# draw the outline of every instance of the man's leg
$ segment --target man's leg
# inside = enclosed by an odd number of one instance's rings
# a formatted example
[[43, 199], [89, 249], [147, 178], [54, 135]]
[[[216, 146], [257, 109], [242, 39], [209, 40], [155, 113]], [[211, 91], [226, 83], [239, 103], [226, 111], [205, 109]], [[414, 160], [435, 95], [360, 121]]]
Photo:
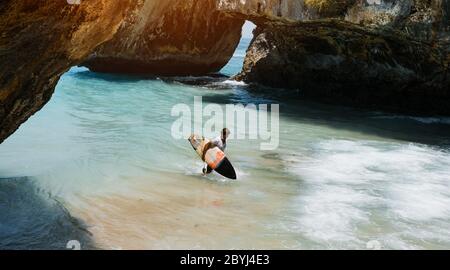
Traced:
[[213, 169], [208, 165], [205, 166], [207, 167], [204, 167], [202, 171], [203, 171], [203, 174], [207, 174], [211, 173]]

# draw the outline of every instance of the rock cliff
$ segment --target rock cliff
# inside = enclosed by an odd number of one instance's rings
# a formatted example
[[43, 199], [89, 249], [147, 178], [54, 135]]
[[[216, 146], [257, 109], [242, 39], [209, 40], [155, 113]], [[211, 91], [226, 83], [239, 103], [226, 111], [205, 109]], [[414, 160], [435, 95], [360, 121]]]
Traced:
[[97, 49], [83, 64], [92, 70], [98, 72], [154, 74], [161, 75], [196, 75], [219, 71], [231, 58], [240, 40], [243, 19], [230, 16], [217, 10], [217, 0], [170, 0], [160, 1], [149, 0], [140, 2], [137, 12], [130, 13], [114, 38]]
[[340, 20], [324, 20], [318, 21], [289, 23], [267, 23], [263, 26], [258, 27], [245, 59], [243, 71], [235, 78], [251, 83], [256, 83], [278, 88], [290, 88], [299, 89], [302, 96], [316, 100], [375, 109], [381, 109], [411, 113], [450, 114], [450, 80], [449, 65], [444, 47], [416, 40], [406, 34], [396, 31], [372, 30]]
[[241, 28], [244, 20], [250, 20], [259, 26], [268, 21], [292, 22], [297, 21], [309, 21], [327, 18], [333, 18], [358, 24], [370, 28], [395, 29], [425, 41], [448, 39], [449, 15], [448, 8], [449, 0], [248, 0], [170, 0], [166, 1], [140, 0], [138, 9], [134, 13], [130, 13], [116, 36], [110, 41], [100, 47], [83, 64], [96, 72], [138, 73], [162, 75], [196, 75], [217, 72], [228, 62], [239, 42]]
[[[236, 79], [278, 88], [292, 88], [299, 89], [303, 96], [318, 100], [367, 108], [382, 109], [417, 114], [450, 114], [450, 53], [449, 0], [362, 0], [352, 2], [345, 10], [333, 14], [334, 19], [315, 19], [302, 22], [270, 20], [259, 24], [247, 53], [243, 69]], [[322, 4], [331, 1], [314, 1]], [[331, 12], [324, 12], [326, 18]]]
[[49, 100], [59, 79], [60, 75], [86, 57], [96, 47], [113, 36], [127, 12], [134, 5], [132, 0], [111, 1], [107, 0], [97, 0], [85, 1], [79, 6], [75, 0], [66, 1], [56, 0], [39, 1], [31, 0], [1, 0], [0, 5], [0, 143]]

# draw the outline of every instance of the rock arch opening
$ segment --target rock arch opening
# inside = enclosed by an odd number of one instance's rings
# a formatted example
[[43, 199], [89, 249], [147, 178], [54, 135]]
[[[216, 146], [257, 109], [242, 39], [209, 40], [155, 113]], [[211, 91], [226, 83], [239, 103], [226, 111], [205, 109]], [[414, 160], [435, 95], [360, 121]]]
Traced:
[[236, 48], [232, 57], [228, 62], [226, 66], [220, 72], [228, 76], [232, 76], [235, 75], [242, 70], [243, 63], [246, 55], [246, 52], [253, 38], [253, 30], [257, 27], [254, 23], [248, 20], [246, 20], [242, 28], [241, 38], [237, 47]]

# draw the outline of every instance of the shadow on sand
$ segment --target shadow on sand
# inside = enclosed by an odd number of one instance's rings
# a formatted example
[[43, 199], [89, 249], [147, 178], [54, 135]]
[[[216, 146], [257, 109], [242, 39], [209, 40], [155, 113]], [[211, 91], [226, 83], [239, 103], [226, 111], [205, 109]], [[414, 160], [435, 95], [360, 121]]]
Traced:
[[43, 250], [61, 250], [66, 249], [68, 241], [75, 240], [79, 241], [82, 249], [95, 249], [91, 234], [83, 222], [71, 216], [67, 209], [57, 200], [47, 193], [41, 190], [37, 187], [32, 179], [24, 177], [25, 178], [0, 178], [0, 249], [5, 250]]

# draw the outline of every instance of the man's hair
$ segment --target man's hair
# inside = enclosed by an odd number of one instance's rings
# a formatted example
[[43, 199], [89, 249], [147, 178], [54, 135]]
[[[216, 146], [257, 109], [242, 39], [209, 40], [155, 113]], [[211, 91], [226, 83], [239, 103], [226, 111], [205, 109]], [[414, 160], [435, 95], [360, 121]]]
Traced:
[[223, 128], [222, 131], [222, 137], [225, 138], [226, 138], [230, 131], [229, 132], [228, 128]]

